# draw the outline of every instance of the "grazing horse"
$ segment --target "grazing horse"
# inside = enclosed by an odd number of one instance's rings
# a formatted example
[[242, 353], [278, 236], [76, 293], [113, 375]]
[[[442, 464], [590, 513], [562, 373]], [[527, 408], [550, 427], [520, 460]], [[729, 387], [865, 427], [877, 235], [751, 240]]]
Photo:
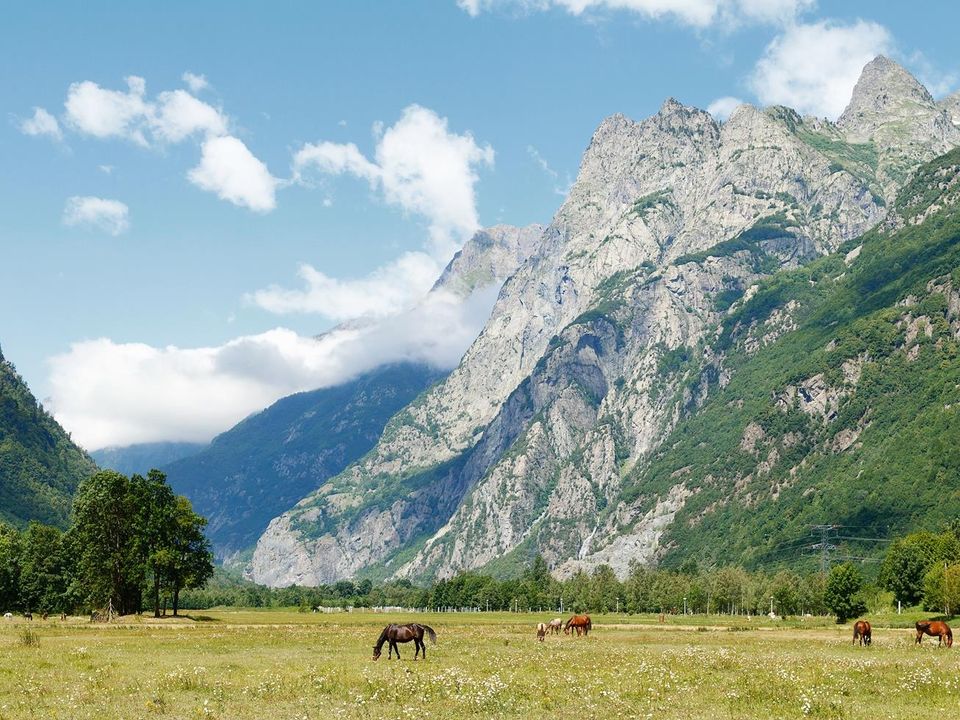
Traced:
[[938, 646], [945, 643], [947, 648], [952, 647], [953, 638], [951, 629], [947, 623], [940, 621], [917, 621], [915, 626], [916, 628], [916, 644], [921, 644], [922, 638], [924, 634], [938, 637]]
[[586, 637], [592, 628], [592, 624], [589, 615], [574, 615], [564, 624], [564, 634], [570, 634], [571, 629], [575, 630], [578, 637], [582, 634]]
[[859, 639], [860, 646], [867, 646], [871, 645], [872, 639], [872, 629], [870, 623], [864, 620], [860, 620], [855, 623], [853, 627], [853, 642], [855, 645]]
[[560, 634], [563, 626], [563, 622], [561, 618], [555, 618], [547, 624], [550, 634]]
[[27, 611], [28, 612], [23, 613], [23, 616], [26, 620], [31, 621], [33, 620], [33, 616], [31, 612]]
[[546, 623], [540, 622], [537, 626], [537, 637], [540, 642], [543, 642], [547, 631], [547, 627], [548, 627]]
[[384, 643], [389, 643], [388, 654], [388, 659], [392, 659], [392, 655], [395, 650], [398, 660], [400, 656], [397, 643], [404, 643], [413, 640], [416, 648], [414, 660], [416, 660], [418, 654], [422, 651], [424, 660], [426, 657], [426, 647], [423, 641], [424, 633], [428, 636], [433, 644], [436, 644], [436, 633], [431, 627], [414, 623], [404, 625], [388, 624], [380, 635], [376, 644], [373, 649], [373, 660], [378, 660], [382, 653], [382, 647]]

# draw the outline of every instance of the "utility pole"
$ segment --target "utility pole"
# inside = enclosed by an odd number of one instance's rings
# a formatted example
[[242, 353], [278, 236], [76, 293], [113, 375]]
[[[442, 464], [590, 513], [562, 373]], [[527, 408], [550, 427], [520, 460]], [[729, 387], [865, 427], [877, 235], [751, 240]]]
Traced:
[[825, 575], [829, 569], [830, 563], [830, 559], [829, 552], [836, 550], [836, 546], [830, 542], [831, 534], [836, 527], [832, 525], [816, 525], [811, 529], [815, 532], [820, 532], [820, 542], [813, 545], [811, 549], [820, 550], [820, 572]]

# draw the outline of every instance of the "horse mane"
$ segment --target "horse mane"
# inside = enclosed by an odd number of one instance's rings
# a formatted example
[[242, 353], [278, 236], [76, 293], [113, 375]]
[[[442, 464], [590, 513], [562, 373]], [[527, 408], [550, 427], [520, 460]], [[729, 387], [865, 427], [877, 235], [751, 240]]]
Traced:
[[387, 641], [388, 637], [389, 630], [393, 627], [392, 624], [388, 624], [383, 630], [380, 635], [374, 648], [375, 652], [381, 651], [383, 644]]

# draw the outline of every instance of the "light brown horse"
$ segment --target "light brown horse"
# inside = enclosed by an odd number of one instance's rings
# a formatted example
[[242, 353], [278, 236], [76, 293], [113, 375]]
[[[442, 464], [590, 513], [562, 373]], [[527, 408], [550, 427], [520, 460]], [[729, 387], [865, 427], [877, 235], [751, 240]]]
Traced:
[[432, 643], [436, 645], [436, 633], [431, 627], [414, 623], [404, 625], [389, 624], [385, 627], [373, 649], [373, 660], [378, 660], [382, 653], [382, 647], [384, 643], [389, 643], [388, 654], [388, 659], [392, 659], [393, 651], [400, 658], [399, 649], [396, 643], [404, 643], [413, 640], [416, 648], [414, 661], [422, 650], [423, 656], [426, 660], [426, 648], [423, 639], [425, 634], [429, 637]]
[[938, 646], [945, 644], [947, 648], [952, 647], [953, 638], [951, 629], [947, 623], [940, 621], [917, 621], [915, 626], [916, 628], [916, 644], [921, 644], [922, 640], [924, 634], [938, 637]]
[[856, 644], [859, 639], [860, 646], [867, 646], [871, 645], [872, 639], [872, 629], [870, 623], [865, 620], [858, 620], [853, 627], [853, 644]]
[[547, 624], [550, 634], [560, 634], [563, 627], [563, 623], [562, 618], [557, 617], [553, 619]]
[[547, 627], [548, 627], [546, 623], [540, 622], [537, 626], [537, 637], [540, 642], [543, 642], [547, 631]]
[[583, 614], [585, 615], [574, 615], [564, 625], [564, 634], [570, 634], [571, 630], [575, 630], [578, 637], [582, 634], [586, 637], [592, 628], [591, 620], [589, 615]]

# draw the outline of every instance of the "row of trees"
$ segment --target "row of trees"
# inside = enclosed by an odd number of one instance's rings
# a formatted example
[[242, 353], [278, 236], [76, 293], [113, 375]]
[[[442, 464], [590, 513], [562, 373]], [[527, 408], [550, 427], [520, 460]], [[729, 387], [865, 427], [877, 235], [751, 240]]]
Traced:
[[819, 575], [802, 576], [786, 570], [775, 573], [751, 572], [733, 567], [706, 572], [690, 566], [681, 571], [657, 570], [636, 567], [624, 581], [619, 580], [610, 567], [602, 566], [591, 574], [581, 572], [564, 581], [554, 579], [542, 558], [537, 557], [519, 578], [501, 580], [478, 573], [466, 573], [419, 588], [406, 579], [377, 585], [368, 580], [356, 582], [346, 581], [314, 588], [294, 587], [270, 589], [221, 574], [205, 587], [185, 593], [184, 606], [198, 609], [222, 605], [262, 606], [300, 606], [305, 609], [317, 606], [363, 607], [392, 606], [427, 608], [473, 608], [487, 610], [547, 610], [559, 608], [562, 599], [564, 609], [572, 611], [676, 612], [760, 614], [770, 611], [771, 599], [778, 614], [825, 613], [829, 610], [825, 598], [827, 579]]
[[0, 605], [3, 609], [40, 612], [71, 612], [111, 607], [119, 614], [139, 613], [149, 606], [158, 617], [170, 603], [176, 615], [183, 590], [202, 586], [213, 573], [212, 554], [203, 530], [207, 520], [195, 513], [187, 499], [174, 493], [162, 472], [153, 470], [145, 477], [136, 474], [129, 478], [114, 471], [100, 471], [81, 483], [74, 497], [70, 528], [66, 531], [32, 522], [23, 532], [0, 525]]
[[918, 532], [893, 541], [879, 569], [868, 582], [858, 566], [848, 563], [834, 566], [828, 574], [802, 574], [786, 569], [775, 572], [749, 571], [735, 566], [705, 571], [690, 562], [677, 571], [634, 567], [626, 579], [620, 581], [610, 567], [602, 566], [590, 574], [581, 572], [562, 582], [552, 576], [544, 560], [538, 556], [519, 578], [502, 580], [471, 571], [420, 588], [405, 580], [376, 585], [369, 580], [345, 581], [314, 588], [294, 587], [271, 589], [221, 575], [208, 587], [188, 593], [185, 600], [189, 607], [201, 608], [223, 605], [268, 606], [394, 606], [429, 608], [474, 608], [494, 610], [518, 610], [557, 609], [562, 601], [565, 611], [679, 612], [745, 614], [776, 613], [780, 615], [833, 614], [842, 622], [873, 608], [900, 601], [906, 606], [923, 605], [926, 610], [951, 614], [960, 606], [960, 542], [954, 529], [940, 533]]
[[74, 496], [71, 525], [67, 531], [35, 523], [20, 531], [0, 525], [0, 610], [53, 612], [112, 607], [120, 614], [139, 613], [147, 606], [158, 616], [171, 604], [175, 615], [181, 606], [196, 609], [223, 605], [246, 606], [396, 606], [430, 608], [474, 608], [494, 610], [548, 610], [560, 607], [572, 611], [674, 612], [789, 615], [834, 613], [841, 622], [862, 613], [867, 606], [876, 606], [881, 593], [910, 607], [921, 603], [927, 610], [952, 614], [960, 605], [960, 539], [956, 526], [939, 533], [916, 532], [892, 542], [872, 583], [866, 583], [858, 568], [849, 564], [835, 566], [829, 574], [800, 574], [787, 568], [776, 572], [750, 571], [737, 567], [703, 570], [690, 561], [676, 571], [634, 567], [625, 580], [618, 579], [611, 568], [603, 565], [590, 574], [581, 571], [563, 582], [554, 578], [539, 555], [519, 577], [505, 580], [469, 571], [422, 588], [406, 580], [376, 584], [367, 579], [311, 588], [269, 589], [220, 572], [215, 578], [210, 546], [202, 531], [207, 521], [195, 513], [187, 499], [174, 493], [162, 472], [153, 469], [146, 477], [103, 470], [82, 483]]

